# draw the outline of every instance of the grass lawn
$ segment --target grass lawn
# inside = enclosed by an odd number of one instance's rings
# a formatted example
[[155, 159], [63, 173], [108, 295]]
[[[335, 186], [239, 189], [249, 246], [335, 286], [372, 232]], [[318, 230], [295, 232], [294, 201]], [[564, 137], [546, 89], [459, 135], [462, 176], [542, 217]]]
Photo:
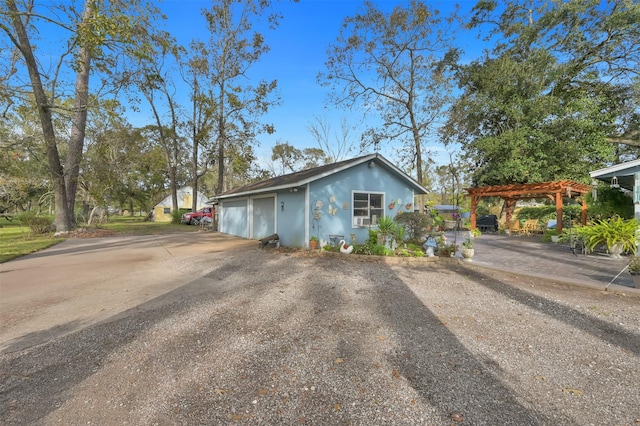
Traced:
[[128, 216], [109, 216], [109, 222], [101, 225], [101, 228], [118, 232], [135, 235], [149, 235], [186, 232], [194, 232], [198, 231], [199, 227], [182, 224], [177, 224], [157, 222], [152, 222], [144, 221], [144, 217], [136, 216], [132, 217]]
[[0, 221], [0, 250], [0, 263], [34, 252], [47, 248], [64, 240], [63, 238], [54, 238], [52, 234], [40, 235], [32, 235], [28, 227], [22, 226], [18, 221], [14, 220], [10, 222], [3, 218]]
[[[32, 235], [28, 227], [24, 227], [16, 219], [10, 222], [5, 218], [0, 218], [0, 264], [21, 256], [38, 251], [64, 241], [64, 238], [54, 237], [53, 234]], [[111, 216], [109, 223], [101, 224], [100, 229], [132, 235], [150, 235], [183, 232], [197, 232], [199, 227], [180, 224], [146, 222], [140, 217], [131, 217]]]

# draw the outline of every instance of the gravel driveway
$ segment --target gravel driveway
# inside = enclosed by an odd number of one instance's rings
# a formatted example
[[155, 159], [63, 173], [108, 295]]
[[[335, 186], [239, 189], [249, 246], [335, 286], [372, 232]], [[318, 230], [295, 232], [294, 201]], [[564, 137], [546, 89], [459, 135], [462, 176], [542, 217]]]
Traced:
[[[640, 425], [640, 299], [619, 294], [556, 284], [539, 279], [473, 268], [455, 263], [414, 262], [389, 265], [359, 258], [257, 249], [254, 245], [245, 249], [158, 257], [158, 282], [165, 270], [172, 270], [173, 289], [164, 291], [117, 314], [58, 333], [48, 330], [50, 338], [5, 341], [0, 363], [0, 424], [190, 424], [454, 425]], [[104, 295], [90, 303], [108, 304], [110, 296]]]

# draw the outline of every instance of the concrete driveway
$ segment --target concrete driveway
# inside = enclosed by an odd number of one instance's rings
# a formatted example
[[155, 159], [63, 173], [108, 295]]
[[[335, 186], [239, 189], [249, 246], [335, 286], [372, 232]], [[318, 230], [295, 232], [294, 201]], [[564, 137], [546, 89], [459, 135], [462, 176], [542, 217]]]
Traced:
[[195, 273], [193, 262], [184, 261], [198, 256], [257, 246], [257, 242], [211, 232], [147, 236], [127, 236], [87, 239], [70, 239], [48, 249], [0, 265], [0, 353], [8, 349], [12, 351], [43, 342], [108, 318], [171, 291], [184, 284], [189, 275]]

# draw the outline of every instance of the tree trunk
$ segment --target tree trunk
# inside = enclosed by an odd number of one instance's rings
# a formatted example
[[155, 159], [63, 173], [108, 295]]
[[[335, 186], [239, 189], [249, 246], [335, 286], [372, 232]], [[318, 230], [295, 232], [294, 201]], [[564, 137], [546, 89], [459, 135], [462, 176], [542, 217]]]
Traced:
[[194, 72], [194, 93], [193, 97], [192, 138], [193, 147], [192, 152], [192, 209], [193, 212], [197, 211], [198, 203], [197, 195], [198, 191], [198, 183], [199, 179], [198, 168], [199, 143], [198, 136], [198, 117], [197, 110], [198, 88], [197, 80], [196, 80]]
[[54, 190], [55, 214], [54, 224], [57, 232], [68, 232], [71, 228], [71, 224], [67, 210], [67, 205], [64, 174], [57, 147], [55, 133], [48, 100], [41, 81], [36, 60], [33, 54], [32, 46], [25, 28], [19, 14], [14, 0], [7, 0], [6, 4], [11, 16], [12, 23], [17, 35], [16, 44], [23, 56], [27, 66], [41, 124], [46, 147], [46, 152], [50, 176]]
[[[75, 217], [74, 213], [80, 166], [83, 153], [88, 109], [89, 75], [90, 74], [91, 52], [90, 48], [86, 43], [82, 43], [80, 47], [78, 63], [79, 68], [76, 77], [74, 108], [74, 112], [71, 131], [66, 158], [65, 177], [66, 194], [67, 208], [71, 224], [75, 224]], [[86, 0], [81, 26], [90, 26], [90, 21], [92, 17], [94, 8], [94, 0]]]
[[224, 106], [224, 93], [225, 85], [221, 84], [219, 96], [219, 100], [218, 135], [217, 139], [218, 145], [218, 180], [216, 190], [216, 194], [220, 194], [223, 192], [224, 184], [224, 171], [225, 163], [224, 159], [225, 131]]

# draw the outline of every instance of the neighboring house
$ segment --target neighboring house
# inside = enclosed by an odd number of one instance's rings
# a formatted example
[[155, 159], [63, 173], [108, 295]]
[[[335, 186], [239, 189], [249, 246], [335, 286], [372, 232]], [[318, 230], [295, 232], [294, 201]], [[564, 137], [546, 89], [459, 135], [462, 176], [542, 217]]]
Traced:
[[379, 154], [371, 154], [250, 184], [219, 195], [215, 198], [218, 203], [220, 232], [251, 239], [260, 239], [277, 232], [282, 246], [297, 247], [308, 247], [309, 237], [314, 236], [327, 242], [339, 235], [350, 243], [352, 234], [359, 244], [367, 240], [369, 229], [376, 229], [377, 218], [384, 216], [394, 216], [400, 212], [413, 212], [415, 195], [428, 193], [426, 189], [401, 170]]
[[591, 178], [606, 182], [613, 187], [620, 187], [633, 192], [634, 214], [636, 219], [640, 221], [640, 159], [618, 164], [606, 168], [597, 170], [590, 173]]
[[[172, 211], [173, 204], [171, 195], [169, 195], [153, 207], [151, 215], [152, 219], [150, 220], [157, 222], [170, 222], [172, 219]], [[189, 186], [185, 186], [177, 190], [178, 206], [179, 209], [187, 209], [191, 210], [193, 198], [193, 189]], [[199, 209], [209, 205], [208, 197], [198, 191], [197, 196], [197, 209]]]

